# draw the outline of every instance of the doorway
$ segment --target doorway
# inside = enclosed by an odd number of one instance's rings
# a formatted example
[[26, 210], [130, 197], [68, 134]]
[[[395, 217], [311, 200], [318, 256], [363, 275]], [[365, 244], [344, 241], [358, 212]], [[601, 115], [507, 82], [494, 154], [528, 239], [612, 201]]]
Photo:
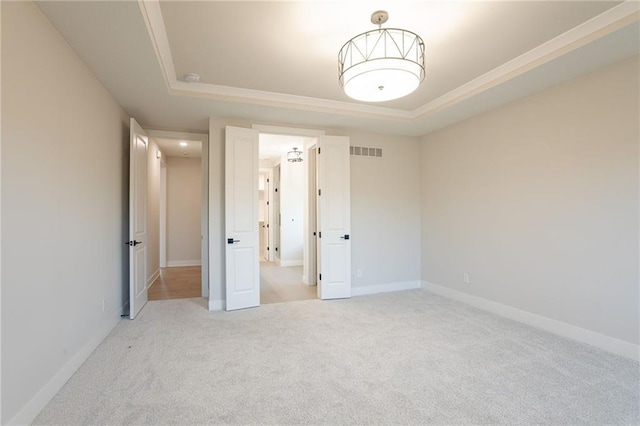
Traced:
[[[297, 262], [296, 266], [300, 265], [299, 259], [289, 259], [284, 227], [299, 223], [283, 204], [287, 193], [284, 189], [285, 167], [290, 157], [301, 151], [290, 148], [293, 154], [280, 155], [277, 164], [261, 165], [259, 159], [260, 138], [269, 135], [279, 137], [297, 136], [306, 139], [303, 145], [306, 152], [315, 142], [317, 146], [316, 164], [317, 194], [312, 194], [317, 200], [316, 215], [317, 242], [316, 260], [317, 270], [317, 297], [321, 299], [351, 298], [350, 173], [349, 138], [342, 136], [326, 136], [320, 131], [254, 125], [252, 129], [229, 126], [225, 126], [225, 201], [225, 310], [232, 310], [260, 306], [259, 201], [258, 191], [260, 167], [280, 167], [280, 185], [278, 189], [280, 209], [280, 214], [272, 216], [272, 224], [276, 219], [281, 226], [278, 250], [280, 267], [290, 266], [290, 262]], [[303, 237], [308, 235], [310, 230], [308, 198], [302, 205]], [[292, 180], [308, 191], [308, 173], [302, 172], [302, 179]], [[303, 238], [302, 253], [307, 251]], [[309, 162], [301, 162], [306, 166]], [[270, 193], [275, 194], [276, 188]]]
[[[158, 255], [157, 277], [151, 284], [148, 291], [149, 300], [208, 297], [207, 247], [206, 241], [207, 227], [206, 213], [208, 209], [207, 194], [208, 179], [207, 166], [208, 154], [206, 135], [180, 134], [150, 131], [150, 146], [160, 165], [159, 181], [157, 190], [158, 204], [149, 203], [149, 215], [154, 215], [153, 209], [158, 209], [158, 221], [156, 227], [159, 237], [157, 242], [158, 250], [149, 256]], [[149, 174], [150, 181], [157, 178]], [[150, 193], [149, 200], [155, 196]]]
[[266, 134], [260, 133], [259, 140], [260, 178], [259, 182], [260, 218], [259, 228], [261, 232], [260, 279], [260, 303], [265, 304], [317, 298], [317, 293], [314, 280], [310, 285], [305, 276], [305, 262], [309, 262], [309, 255], [306, 251], [305, 245], [307, 226], [305, 202], [309, 198], [307, 180], [308, 159], [306, 155], [305, 146], [308, 141], [304, 137], [292, 135]]

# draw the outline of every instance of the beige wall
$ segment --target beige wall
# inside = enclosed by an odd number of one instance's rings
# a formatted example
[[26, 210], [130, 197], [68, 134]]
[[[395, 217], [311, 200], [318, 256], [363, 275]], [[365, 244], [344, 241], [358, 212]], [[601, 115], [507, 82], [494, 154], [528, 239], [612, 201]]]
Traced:
[[128, 248], [122, 243], [127, 239], [128, 155], [128, 119], [122, 110], [34, 4], [29, 2], [1, 2], [2, 14], [2, 231], [2, 422], [29, 423], [119, 320], [125, 295], [123, 288], [127, 276]]
[[[451, 288], [625, 341], [639, 343], [638, 211], [639, 73], [637, 57], [423, 137], [421, 158], [422, 208], [422, 276], [425, 281]], [[463, 273], [469, 273], [470, 284], [463, 284]]]
[[295, 263], [302, 265], [303, 257], [303, 225], [304, 221], [303, 214], [305, 171], [303, 164], [299, 162], [295, 163], [287, 161], [285, 153], [280, 162], [280, 209], [281, 219], [280, 236], [279, 259], [286, 265], [292, 265]]
[[[340, 132], [332, 131], [331, 134], [342, 134], [350, 137], [350, 146], [383, 148], [383, 158], [351, 156], [351, 208], [352, 254], [352, 286], [355, 288], [363, 286], [380, 285], [420, 280], [420, 203], [419, 144], [416, 138], [349, 132]], [[356, 271], [362, 269], [362, 277], [357, 277]]]
[[167, 157], [167, 266], [199, 265], [201, 261], [201, 209], [202, 173], [201, 158], [196, 158]]
[[[417, 138], [379, 135], [340, 130], [325, 130], [328, 135], [342, 135], [350, 137], [351, 145], [381, 147], [384, 151], [384, 159], [351, 158], [351, 183], [352, 283], [353, 288], [420, 281], [420, 202], [419, 143]], [[209, 196], [210, 218], [210, 276], [211, 300], [216, 301], [224, 300], [224, 200], [224, 133], [226, 125], [251, 128], [252, 122], [210, 118], [210, 179]], [[363, 278], [356, 278], [356, 269], [363, 269]]]
[[159, 274], [160, 246], [160, 178], [161, 159], [156, 158], [156, 154], [159, 150], [157, 143], [151, 138], [149, 138], [147, 157], [147, 285], [151, 285], [153, 281]]

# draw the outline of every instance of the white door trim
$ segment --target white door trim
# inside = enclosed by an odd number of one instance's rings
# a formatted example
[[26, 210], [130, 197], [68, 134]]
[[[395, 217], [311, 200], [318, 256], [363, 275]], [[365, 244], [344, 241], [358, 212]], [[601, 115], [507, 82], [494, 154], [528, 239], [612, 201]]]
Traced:
[[295, 128], [291, 127], [277, 126], [265, 125], [253, 124], [251, 129], [257, 130], [262, 134], [289, 135], [293, 136], [310, 137], [316, 137], [320, 136], [325, 135], [325, 131], [321, 130], [313, 129]]

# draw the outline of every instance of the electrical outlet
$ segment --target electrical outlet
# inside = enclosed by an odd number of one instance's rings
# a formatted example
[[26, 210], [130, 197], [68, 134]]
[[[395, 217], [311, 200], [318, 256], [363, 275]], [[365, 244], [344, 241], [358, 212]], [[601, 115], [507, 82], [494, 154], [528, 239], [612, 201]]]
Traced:
[[358, 278], [360, 278], [363, 276], [363, 272], [362, 269], [357, 269], [356, 274]]
[[464, 273], [463, 276], [463, 282], [468, 284], [469, 282], [470, 284], [470, 278], [468, 273]]

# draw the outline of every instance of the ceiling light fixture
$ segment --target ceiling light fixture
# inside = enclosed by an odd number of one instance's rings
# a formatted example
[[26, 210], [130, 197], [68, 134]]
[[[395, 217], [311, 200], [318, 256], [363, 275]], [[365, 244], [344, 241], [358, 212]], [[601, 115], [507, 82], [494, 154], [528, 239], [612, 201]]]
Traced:
[[388, 20], [388, 13], [384, 11], [376, 11], [371, 16], [371, 23], [378, 25], [378, 29], [359, 34], [347, 42], [341, 49], [338, 56], [340, 85], [348, 96], [356, 100], [368, 102], [379, 102], [391, 100], [403, 97], [415, 91], [423, 80], [425, 75], [424, 60], [424, 43], [420, 36], [407, 30], [390, 28], [382, 30], [381, 25]]
[[288, 152], [287, 155], [287, 161], [292, 162], [302, 162], [303, 160], [301, 156], [302, 152], [298, 151], [298, 147], [292, 147], [293, 150]]
[[188, 143], [184, 141], [180, 141], [182, 142], [179, 142], [179, 145], [183, 147], [189, 146], [188, 145]]

